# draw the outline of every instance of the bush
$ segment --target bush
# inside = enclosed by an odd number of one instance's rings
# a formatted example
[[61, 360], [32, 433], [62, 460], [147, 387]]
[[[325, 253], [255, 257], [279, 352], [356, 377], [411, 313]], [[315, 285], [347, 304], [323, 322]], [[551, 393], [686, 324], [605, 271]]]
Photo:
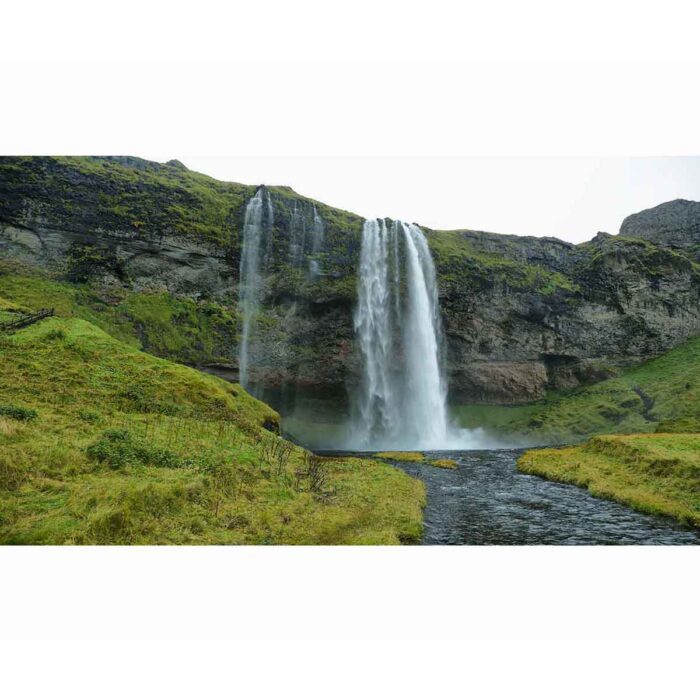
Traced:
[[51, 329], [45, 336], [45, 340], [62, 340], [66, 338], [66, 335], [64, 330], [60, 328], [56, 329]]
[[9, 404], [0, 404], [0, 414], [20, 421], [29, 421], [34, 419], [37, 417], [37, 413], [34, 409], [29, 409]]
[[98, 412], [92, 410], [86, 409], [81, 409], [78, 414], [80, 419], [86, 422], [90, 423], [94, 423], [98, 422], [101, 416]]
[[194, 466], [195, 460], [181, 457], [168, 449], [149, 445], [142, 439], [135, 437], [125, 429], [111, 429], [104, 432], [100, 438], [89, 446], [86, 451], [88, 457], [95, 461], [106, 464], [113, 469], [117, 469], [131, 465], [145, 465], [169, 469], [184, 468]]

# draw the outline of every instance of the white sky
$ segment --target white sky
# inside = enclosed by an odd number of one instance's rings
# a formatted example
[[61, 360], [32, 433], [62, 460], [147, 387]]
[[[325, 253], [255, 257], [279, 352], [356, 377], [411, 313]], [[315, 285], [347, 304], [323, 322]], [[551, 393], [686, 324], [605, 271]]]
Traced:
[[329, 158], [325, 159], [267, 158], [179, 157], [188, 167], [220, 179], [250, 184], [289, 185], [299, 193], [366, 217], [389, 216], [440, 229], [467, 228], [523, 235], [554, 236], [573, 242], [588, 240], [599, 231], [617, 233], [624, 216], [675, 198], [700, 199], [700, 157], [580, 158]]

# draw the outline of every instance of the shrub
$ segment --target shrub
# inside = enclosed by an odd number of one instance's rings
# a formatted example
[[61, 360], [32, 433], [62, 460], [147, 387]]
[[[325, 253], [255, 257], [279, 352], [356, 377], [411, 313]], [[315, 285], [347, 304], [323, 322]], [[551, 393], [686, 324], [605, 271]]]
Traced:
[[142, 439], [135, 437], [125, 429], [111, 429], [104, 432], [100, 438], [89, 446], [86, 451], [88, 458], [101, 463], [106, 463], [111, 469], [118, 469], [130, 465], [147, 465], [156, 467], [174, 469], [194, 466], [195, 460], [181, 457], [168, 449], [149, 445]]
[[262, 440], [262, 456], [265, 462], [273, 466], [278, 477], [281, 476], [286, 472], [286, 468], [293, 451], [293, 444], [276, 436], [272, 436]]
[[98, 422], [101, 416], [98, 412], [92, 410], [86, 409], [81, 409], [78, 414], [80, 419], [86, 422], [90, 423], [94, 423]]
[[49, 331], [45, 336], [45, 340], [62, 340], [66, 338], [66, 335], [64, 330], [60, 328], [56, 329], [56, 328]]
[[29, 421], [34, 419], [38, 416], [36, 410], [21, 407], [9, 404], [0, 404], [0, 415], [7, 416], [16, 420], [25, 421]]
[[309, 492], [318, 497], [325, 495], [325, 490], [328, 482], [329, 472], [327, 464], [324, 458], [307, 451], [304, 457], [304, 467], [295, 471], [295, 490], [301, 490], [301, 481], [306, 480]]

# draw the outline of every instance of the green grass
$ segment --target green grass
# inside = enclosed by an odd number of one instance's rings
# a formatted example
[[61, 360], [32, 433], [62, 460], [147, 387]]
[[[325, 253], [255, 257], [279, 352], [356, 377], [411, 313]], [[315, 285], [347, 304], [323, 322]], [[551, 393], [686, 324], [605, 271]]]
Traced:
[[425, 457], [422, 452], [406, 451], [385, 451], [383, 452], [379, 452], [374, 454], [375, 457], [397, 461], [408, 462], [420, 462], [425, 461]]
[[435, 460], [430, 460], [429, 463], [433, 466], [440, 468], [447, 469], [455, 469], [458, 467], [458, 463], [454, 460], [450, 459], [437, 459]]
[[130, 165], [105, 157], [4, 158], [0, 162], [0, 174], [9, 183], [16, 184], [34, 196], [34, 185], [40, 188], [38, 196], [51, 202], [53, 217], [69, 221], [84, 202], [90, 202], [104, 229], [111, 227], [135, 231], [164, 230], [221, 244], [231, 244], [233, 231], [232, 223], [256, 188], [252, 186], [221, 182], [205, 175], [181, 168], [153, 163], [135, 158], [129, 160]]
[[[0, 416], [0, 544], [393, 544], [418, 541], [422, 531], [422, 508], [425, 496], [422, 484], [385, 463], [357, 459], [328, 459], [314, 465], [324, 473], [323, 488], [313, 489], [307, 452], [274, 435], [280, 416], [236, 385], [140, 351], [112, 337], [83, 319], [50, 318], [11, 335], [0, 335], [0, 404], [14, 409]], [[16, 409], [37, 412], [31, 420], [17, 420]]]
[[0, 258], [0, 323], [4, 313], [10, 317], [6, 309], [24, 310], [53, 307], [59, 316], [70, 317], [74, 316], [89, 321], [123, 342], [159, 356], [191, 364], [227, 363], [231, 361], [231, 348], [237, 343], [237, 311], [234, 305], [225, 306], [214, 301], [196, 301], [163, 292], [134, 292], [119, 288], [106, 292], [87, 283], [75, 284], [53, 278], [47, 272]]
[[571, 294], [579, 291], [578, 285], [572, 280], [559, 272], [552, 271], [543, 266], [525, 262], [477, 248], [461, 231], [432, 231], [428, 237], [428, 241], [435, 258], [436, 265], [440, 273], [441, 281], [462, 285], [467, 284], [483, 288], [490, 288], [496, 282], [506, 283], [509, 287], [524, 289], [546, 295], [551, 295], [560, 292]]
[[454, 411], [464, 427], [482, 427], [493, 433], [527, 441], [531, 444], [579, 442], [592, 434], [654, 432], [658, 426], [666, 425], [667, 430], [697, 431], [700, 424], [700, 337], [696, 337], [655, 359], [623, 372], [620, 376], [588, 386], [569, 391], [549, 392], [545, 400], [522, 407], [454, 407]]
[[592, 495], [618, 501], [645, 513], [671, 516], [683, 523], [700, 527], [700, 434], [642, 434], [622, 436], [618, 435], [597, 436], [581, 446], [528, 451], [518, 461], [518, 468], [524, 472], [587, 488]]

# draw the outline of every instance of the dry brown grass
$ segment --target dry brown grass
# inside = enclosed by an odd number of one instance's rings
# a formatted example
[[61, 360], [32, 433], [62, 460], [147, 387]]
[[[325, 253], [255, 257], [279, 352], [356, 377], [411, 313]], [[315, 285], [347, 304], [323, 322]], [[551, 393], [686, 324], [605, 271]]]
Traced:
[[21, 434], [24, 430], [24, 426], [17, 421], [0, 416], [0, 435], [9, 437], [13, 437]]

